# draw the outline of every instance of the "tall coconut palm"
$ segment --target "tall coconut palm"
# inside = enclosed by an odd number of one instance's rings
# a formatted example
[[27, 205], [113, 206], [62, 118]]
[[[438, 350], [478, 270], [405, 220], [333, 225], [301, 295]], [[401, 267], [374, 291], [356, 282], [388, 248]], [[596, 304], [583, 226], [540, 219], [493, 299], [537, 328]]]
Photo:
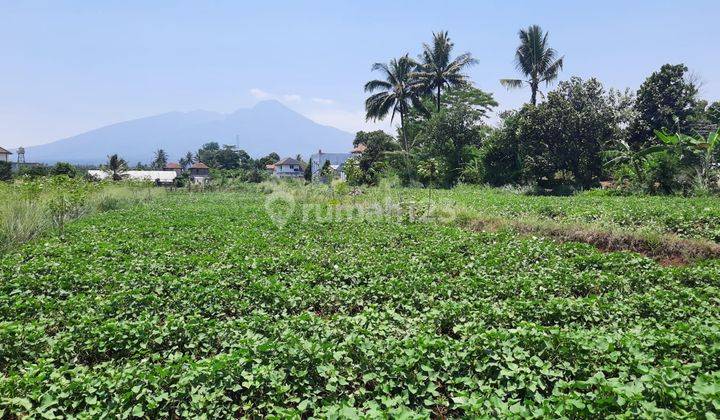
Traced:
[[364, 88], [366, 92], [373, 93], [365, 102], [367, 120], [375, 120], [382, 119], [391, 113], [391, 123], [394, 119], [395, 115], [399, 113], [404, 152], [410, 151], [405, 128], [405, 120], [410, 108], [414, 107], [426, 115], [427, 111], [420, 101], [421, 85], [413, 73], [418, 64], [406, 54], [398, 59], [392, 59], [388, 64], [382, 63], [375, 63], [372, 67], [372, 71], [382, 71], [385, 80], [372, 80], [366, 83]]
[[423, 51], [420, 57], [420, 63], [417, 71], [415, 75], [430, 94], [431, 93], [435, 95], [436, 105], [438, 112], [441, 107], [441, 91], [447, 87], [456, 87], [467, 86], [469, 82], [468, 76], [462, 73], [463, 69], [469, 66], [477, 63], [470, 53], [465, 53], [460, 55], [454, 59], [451, 59], [451, 53], [454, 46], [449, 37], [447, 31], [437, 33], [433, 33], [433, 41], [432, 45], [423, 42]]
[[111, 176], [114, 181], [118, 181], [122, 179], [123, 175], [127, 168], [127, 164], [125, 160], [121, 158], [116, 154], [112, 154], [114, 155], [108, 156], [108, 162], [106, 166], [106, 170]]
[[544, 33], [538, 25], [534, 25], [519, 31], [520, 44], [516, 50], [515, 59], [516, 68], [527, 78], [526, 80], [516, 79], [502, 79], [499, 83], [508, 88], [520, 88], [525, 84], [530, 86], [531, 90], [531, 103], [535, 106], [537, 99], [537, 92], [543, 93], [539, 90], [539, 85], [544, 82], [548, 84], [557, 78], [559, 72], [563, 66], [563, 56], [556, 60], [557, 54], [556, 50], [548, 46], [548, 33]]

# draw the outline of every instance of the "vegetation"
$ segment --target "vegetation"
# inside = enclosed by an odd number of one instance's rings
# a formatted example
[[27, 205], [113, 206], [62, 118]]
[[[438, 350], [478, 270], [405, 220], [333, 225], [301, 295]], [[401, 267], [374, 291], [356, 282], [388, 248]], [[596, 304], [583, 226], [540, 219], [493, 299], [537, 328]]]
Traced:
[[[262, 193], [247, 193], [175, 194], [142, 205], [82, 219], [67, 225], [64, 237], [49, 237], [12, 250], [0, 262], [0, 349], [0, 410], [17, 416], [140, 417], [303, 417], [413, 416], [462, 417], [710, 417], [718, 410], [720, 317], [718, 310], [720, 267], [718, 259], [684, 267], [666, 267], [633, 253], [602, 253], [588, 245], [521, 236], [506, 230], [474, 232], [453, 225], [416, 221], [409, 217], [328, 218], [321, 215], [338, 205], [326, 200], [306, 218], [297, 210], [280, 233], [266, 212]], [[655, 209], [648, 222], [664, 223], [666, 212], [700, 216], [694, 206], [718, 205], [705, 199], [593, 198], [528, 197], [465, 188], [442, 191], [465, 203], [523, 213], [525, 209], [550, 215], [542, 206], [556, 203], [570, 217], [583, 217], [599, 202], [607, 218], [637, 217], [634, 210]], [[387, 192], [373, 188], [366, 196], [383, 197]], [[425, 197], [423, 190], [394, 190], [399, 194], [416, 192]]]
[[[609, 184], [623, 193], [703, 195], [720, 193], [720, 167], [712, 151], [684, 146], [706, 147], [719, 129], [718, 102], [710, 103], [698, 98], [698, 86], [684, 64], [665, 65], [648, 77], [635, 94], [629, 91], [606, 90], [598, 79], [571, 77], [545, 95], [540, 90], [542, 83], [549, 85], [557, 79], [565, 61], [548, 43], [548, 33], [535, 24], [519, 32], [520, 42], [515, 55], [516, 67], [526, 78], [500, 80], [505, 87], [531, 87], [530, 103], [520, 109], [501, 112], [498, 126], [492, 127], [486, 123], [487, 115], [498, 105], [491, 95], [475, 87], [463, 70], [475, 61], [468, 52], [452, 59], [453, 44], [446, 31], [433, 34], [433, 45], [423, 44], [419, 63], [406, 55], [388, 65], [378, 64], [373, 69], [383, 70], [387, 80], [374, 80], [365, 84], [368, 92], [383, 91], [366, 98], [367, 119], [378, 119], [399, 113], [401, 118], [398, 136], [402, 159], [396, 159], [391, 146], [385, 147], [380, 172], [367, 177], [367, 167], [357, 172], [354, 162], [352, 183], [377, 184], [379, 177], [395, 172], [399, 174], [404, 185], [415, 185], [423, 178], [416, 169], [420, 163], [433, 159], [442, 170], [439, 185], [450, 188], [460, 182], [500, 186], [509, 184], [529, 186], [537, 193], [562, 195]], [[671, 138], [684, 139], [671, 148], [666, 141]]]
[[542, 93], [539, 88], [542, 83], [549, 84], [557, 78], [560, 70], [562, 70], [564, 57], [557, 58], [557, 52], [548, 46], [548, 33], [543, 33], [542, 29], [537, 25], [533, 25], [525, 29], [519, 31], [520, 44], [516, 50], [515, 59], [516, 67], [528, 80], [516, 79], [501, 79], [501, 84], [509, 88], [520, 88], [524, 85], [528, 85], [531, 90], [531, 104], [536, 106], [537, 100], [537, 94]]
[[48, 231], [55, 229], [62, 233], [67, 222], [85, 215], [116, 209], [138, 202], [145, 201], [162, 193], [162, 190], [151, 190], [149, 185], [138, 183], [125, 183], [121, 185], [93, 182], [78, 178], [70, 178], [66, 175], [51, 177], [19, 180], [13, 183], [0, 183], [0, 253], [9, 250]]

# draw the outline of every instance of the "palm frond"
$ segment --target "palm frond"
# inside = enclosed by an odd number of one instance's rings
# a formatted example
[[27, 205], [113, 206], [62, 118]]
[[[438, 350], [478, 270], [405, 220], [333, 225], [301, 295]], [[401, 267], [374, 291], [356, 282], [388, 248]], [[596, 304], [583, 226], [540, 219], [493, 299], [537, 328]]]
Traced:
[[501, 85], [502, 85], [509, 89], [514, 88], [512, 89], [521, 88], [523, 85], [524, 81], [517, 79], [501, 79], [500, 81]]

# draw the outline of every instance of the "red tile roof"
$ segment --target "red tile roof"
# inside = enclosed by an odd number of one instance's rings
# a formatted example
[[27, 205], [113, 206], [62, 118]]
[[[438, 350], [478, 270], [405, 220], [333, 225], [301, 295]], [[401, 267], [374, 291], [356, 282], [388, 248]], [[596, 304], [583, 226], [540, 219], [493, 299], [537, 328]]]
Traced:
[[196, 162], [190, 167], [193, 169], [209, 169], [209, 167], [203, 163], [201, 162]]
[[367, 146], [366, 145], [361, 143], [362, 144], [360, 144], [351, 150], [351, 153], [363, 153], [367, 148]]
[[180, 169], [182, 168], [178, 163], [170, 162], [165, 165], [165, 169]]

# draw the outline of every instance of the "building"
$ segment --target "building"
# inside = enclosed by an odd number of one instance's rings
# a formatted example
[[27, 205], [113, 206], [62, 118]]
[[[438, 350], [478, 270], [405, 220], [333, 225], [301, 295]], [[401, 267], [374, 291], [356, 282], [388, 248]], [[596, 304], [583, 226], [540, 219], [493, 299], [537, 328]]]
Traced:
[[13, 154], [9, 151], [1, 147], [0, 148], [0, 162], [10, 162], [10, 155]]
[[345, 174], [343, 170], [343, 166], [348, 159], [361, 155], [367, 148], [364, 144], [359, 144], [350, 151], [350, 153], [325, 153], [321, 150], [311, 156], [310, 161], [313, 181], [323, 179], [320, 174], [323, 167], [329, 160], [329, 165], [339, 179], [344, 180], [345, 178]]
[[191, 166], [189, 170], [189, 174], [190, 180], [196, 183], [204, 183], [210, 179], [209, 168], [208, 166], [201, 162], [196, 162]]
[[[175, 171], [140, 171], [133, 170], [121, 172], [124, 179], [139, 181], [147, 181], [154, 182], [159, 185], [173, 185], [177, 174]], [[104, 180], [111, 177], [111, 173], [101, 170], [88, 170], [88, 175], [98, 180]]]
[[163, 169], [165, 171], [174, 171], [179, 177], [181, 174], [183, 169], [182, 166], [177, 163], [171, 162], [167, 163]]
[[273, 172], [274, 176], [278, 177], [295, 178], [302, 178], [304, 175], [304, 164], [296, 159], [290, 158], [284, 158], [274, 164]]

